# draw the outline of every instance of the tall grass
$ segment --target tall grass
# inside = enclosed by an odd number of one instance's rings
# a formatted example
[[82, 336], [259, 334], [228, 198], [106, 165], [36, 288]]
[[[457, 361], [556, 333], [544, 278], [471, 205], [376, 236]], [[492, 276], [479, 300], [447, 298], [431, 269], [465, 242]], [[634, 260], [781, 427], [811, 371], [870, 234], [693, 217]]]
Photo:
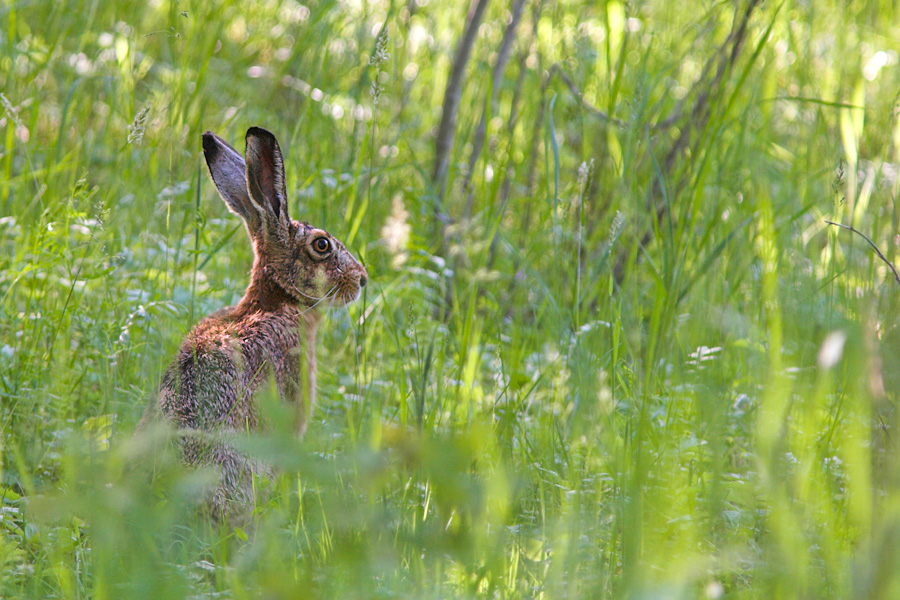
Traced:
[[[0, 7], [0, 424], [0, 593], [4, 598], [583, 597], [896, 597], [900, 590], [900, 465], [895, 404], [900, 388], [899, 288], [862, 239], [825, 224], [825, 218], [855, 226], [895, 260], [900, 136], [897, 13], [894, 3], [768, 2], [752, 14], [742, 52], [713, 87], [703, 68], [727, 41], [743, 5], [705, 1], [692, 10], [667, 2], [526, 1], [503, 76], [492, 73], [514, 2], [489, 5], [467, 66], [445, 189], [436, 189], [430, 175], [445, 86], [468, 5], [433, 2], [91, 2], [13, 2]], [[280, 467], [274, 480], [259, 480], [260, 499], [248, 523], [219, 527], [198, 516], [192, 504], [211, 474], [182, 470], [163, 437], [134, 440], [133, 430], [181, 338], [199, 318], [241, 297], [252, 255], [243, 229], [217, 198], [201, 164], [200, 133], [209, 129], [236, 143], [252, 124], [275, 131], [285, 150], [292, 215], [334, 232], [366, 263], [371, 283], [360, 303], [328, 312], [319, 345], [319, 407], [303, 441], [281, 428], [283, 410], [272, 392], [261, 399], [271, 430], [245, 441], [246, 450]], [[689, 110], [708, 88], [708, 116], [698, 127]], [[670, 162], [665, 158], [687, 127], [692, 141]], [[372, 65], [381, 31], [391, 40]]]

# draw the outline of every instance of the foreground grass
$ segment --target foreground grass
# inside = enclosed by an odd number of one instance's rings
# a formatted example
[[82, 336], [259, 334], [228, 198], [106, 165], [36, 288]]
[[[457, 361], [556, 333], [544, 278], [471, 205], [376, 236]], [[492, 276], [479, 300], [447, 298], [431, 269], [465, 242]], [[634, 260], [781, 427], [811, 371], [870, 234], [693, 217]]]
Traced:
[[[894, 259], [899, 138], [896, 9], [888, 1], [856, 8], [832, 2], [767, 4], [755, 13], [741, 58], [710, 96], [710, 118], [674, 166], [662, 160], [686, 124], [664, 125], [699, 96], [704, 66], [731, 31], [734, 6], [709, 2], [690, 15], [665, 3], [526, 2], [509, 63], [494, 89], [491, 70], [509, 17], [506, 5], [490, 5], [469, 66], [445, 189], [431, 177], [435, 130], [465, 7], [438, 3], [95, 3], [14, 3], [0, 8], [3, 106], [0, 193], [0, 595], [10, 598], [281, 597], [897, 597], [900, 497], [897, 472], [898, 286], [861, 239], [823, 224], [825, 218], [858, 226]], [[248, 125], [267, 126], [284, 142], [293, 214], [334, 232], [366, 263], [372, 282], [360, 303], [329, 312], [320, 345], [320, 407], [302, 443], [279, 428], [279, 403], [264, 399], [272, 430], [245, 444], [280, 468], [245, 527], [217, 529], [195, 516], [191, 505], [209, 474], [182, 472], [161, 438], [134, 439], [131, 432], [182, 336], [200, 316], [235, 301], [244, 289], [251, 253], [243, 228], [215, 197], [198, 155], [200, 134], [209, 128], [237, 143]], [[465, 188], [478, 123], [487, 109], [487, 137]], [[369, 65], [383, 22], [390, 29], [389, 60]], [[658, 222], [647, 198], [667, 208]]]

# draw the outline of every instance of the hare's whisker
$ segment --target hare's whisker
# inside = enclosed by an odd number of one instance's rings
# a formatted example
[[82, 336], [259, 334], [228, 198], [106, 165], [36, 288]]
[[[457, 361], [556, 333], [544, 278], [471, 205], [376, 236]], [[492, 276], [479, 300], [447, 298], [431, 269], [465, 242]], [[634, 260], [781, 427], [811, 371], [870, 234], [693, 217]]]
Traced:
[[320, 298], [315, 298], [311, 296], [306, 296], [315, 301], [315, 303], [302, 312], [304, 313], [315, 308], [322, 302], [328, 298], [334, 292], [337, 287], [337, 283], [333, 287]]

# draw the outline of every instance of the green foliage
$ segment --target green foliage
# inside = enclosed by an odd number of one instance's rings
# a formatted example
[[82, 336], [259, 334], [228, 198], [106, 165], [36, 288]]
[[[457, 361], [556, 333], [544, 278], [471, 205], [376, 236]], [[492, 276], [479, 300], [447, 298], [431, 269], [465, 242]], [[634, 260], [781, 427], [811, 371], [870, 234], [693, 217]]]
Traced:
[[[744, 7], [730, 3], [627, 2], [527, 0], [506, 67], [496, 80], [492, 72], [512, 12], [506, 2], [489, 5], [467, 68], [446, 190], [434, 189], [431, 173], [444, 90], [469, 3], [296, 0], [146, 1], [7, 2], [0, 9], [0, 592], [3, 598], [229, 598], [896, 597], [900, 592], [900, 464], [895, 403], [900, 393], [900, 288], [863, 240], [823, 220], [853, 224], [895, 260], [900, 139], [897, 9], [892, 2], [767, 2], [753, 13], [739, 58], [716, 79], [716, 58]], [[199, 155], [201, 132], [213, 130], [236, 144], [252, 124], [275, 131], [285, 150], [292, 215], [330, 230], [366, 263], [371, 282], [361, 302], [328, 312], [320, 341], [320, 405], [302, 442], [279, 428], [279, 403], [265, 397], [273, 430], [245, 440], [246, 450], [278, 466], [247, 523], [218, 528], [197, 515], [193, 503], [212, 474], [181, 469], [162, 431], [135, 440], [134, 430], [181, 338], [199, 318], [241, 297], [252, 254], [242, 226], [215, 196]], [[673, 160], [666, 158], [686, 130], [691, 141]], [[692, 109], [705, 94], [708, 117], [700, 123]], [[481, 148], [475, 134], [484, 113], [486, 130]]]

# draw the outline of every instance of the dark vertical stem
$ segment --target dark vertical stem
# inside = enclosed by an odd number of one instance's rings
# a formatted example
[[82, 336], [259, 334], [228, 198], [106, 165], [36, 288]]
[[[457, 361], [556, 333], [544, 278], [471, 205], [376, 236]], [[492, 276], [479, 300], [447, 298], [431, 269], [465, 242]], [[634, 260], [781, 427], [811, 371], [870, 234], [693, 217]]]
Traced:
[[[473, 0], [462, 36], [457, 46], [450, 72], [442, 106], [442, 115], [435, 144], [435, 157], [432, 175], [432, 183], [435, 195], [435, 229], [440, 246], [436, 254], [446, 257], [449, 264], [451, 258], [447, 256], [447, 211], [444, 206], [444, 200], [447, 184], [447, 174], [455, 137], [458, 110], [461, 100], [465, 71], [478, 30], [488, 4], [490, 0]], [[453, 286], [452, 276], [446, 283], [444, 316], [448, 315], [451, 304]], [[451, 273], [455, 273], [455, 267], [450, 264]]]
[[511, 54], [517, 28], [524, 10], [525, 0], [513, 0], [511, 10], [511, 17], [503, 36], [492, 71], [492, 83], [489, 101], [489, 106], [485, 106], [479, 123], [475, 132], [472, 144], [472, 149], [464, 182], [463, 189], [467, 191], [467, 200], [463, 215], [467, 219], [471, 217], [472, 209], [473, 193], [471, 189], [471, 180], [474, 169], [483, 148], [486, 134], [488, 110], [492, 113], [496, 112], [497, 97], [502, 78]]
[[457, 115], [462, 93], [462, 86], [466, 68], [476, 36], [479, 27], [489, 0], [473, 0], [462, 37], [456, 49], [442, 105], [442, 116], [437, 135], [435, 157], [432, 179], [440, 200], [444, 198], [444, 191], [449, 163], [455, 138]]

